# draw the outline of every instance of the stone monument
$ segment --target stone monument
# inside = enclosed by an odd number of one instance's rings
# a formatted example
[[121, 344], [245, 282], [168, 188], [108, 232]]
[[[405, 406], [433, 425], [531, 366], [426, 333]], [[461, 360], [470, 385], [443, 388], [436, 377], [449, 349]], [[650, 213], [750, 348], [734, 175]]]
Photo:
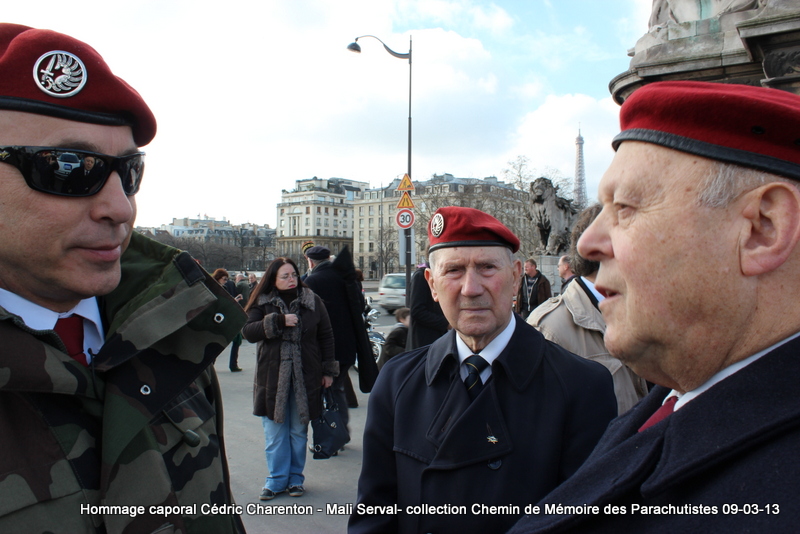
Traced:
[[557, 195], [558, 188], [554, 186], [550, 179], [539, 177], [531, 183], [531, 200], [529, 216], [533, 226], [533, 234], [534, 254], [555, 256], [568, 252], [570, 234], [578, 209], [572, 205], [572, 201], [561, 197]]
[[646, 83], [668, 80], [691, 80], [768, 86], [800, 94], [800, 2], [796, 0], [653, 0], [653, 4], [648, 33], [639, 39], [629, 54], [632, 58], [629, 70], [616, 77], [608, 84], [613, 97], [620, 104], [636, 89]]

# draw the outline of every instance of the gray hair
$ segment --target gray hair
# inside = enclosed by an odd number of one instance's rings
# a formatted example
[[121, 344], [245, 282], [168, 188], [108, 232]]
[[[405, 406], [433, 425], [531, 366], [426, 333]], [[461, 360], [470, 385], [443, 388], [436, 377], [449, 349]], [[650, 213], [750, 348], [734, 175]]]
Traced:
[[698, 201], [701, 206], [712, 208], [724, 208], [728, 206], [743, 194], [767, 183], [780, 181], [792, 184], [794, 187], [798, 187], [798, 182], [769, 173], [728, 163], [714, 162], [712, 169], [702, 181]]

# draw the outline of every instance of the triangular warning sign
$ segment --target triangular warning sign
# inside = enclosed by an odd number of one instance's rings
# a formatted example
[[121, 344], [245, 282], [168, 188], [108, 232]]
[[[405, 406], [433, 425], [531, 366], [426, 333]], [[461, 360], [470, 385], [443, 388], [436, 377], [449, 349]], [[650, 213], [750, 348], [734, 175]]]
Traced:
[[400, 184], [396, 189], [398, 191], [411, 191], [416, 190], [408, 174], [405, 174]]
[[407, 208], [409, 209], [413, 209], [414, 205], [410, 195], [408, 191], [404, 191], [402, 196], [400, 200], [397, 205], [397, 209]]

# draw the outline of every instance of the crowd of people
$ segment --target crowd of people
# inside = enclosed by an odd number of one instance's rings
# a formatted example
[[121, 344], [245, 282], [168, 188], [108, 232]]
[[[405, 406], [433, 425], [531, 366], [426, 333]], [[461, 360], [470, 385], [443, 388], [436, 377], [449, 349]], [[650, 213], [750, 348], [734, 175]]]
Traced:
[[[409, 307], [400, 309], [378, 368], [366, 335], [364, 290], [348, 250], [304, 245], [308, 273], [290, 258], [275, 258], [261, 277], [206, 270], [188, 254], [132, 232], [146, 146], [156, 134], [156, 119], [138, 92], [116, 76], [95, 49], [67, 35], [6, 23], [0, 24], [0, 226], [0, 473], [0, 532], [245, 532], [230, 487], [215, 359], [230, 345], [229, 370], [238, 373], [241, 339], [257, 344], [252, 410], [263, 426], [267, 475], [257, 498], [267, 502], [282, 493], [303, 497], [309, 422], [321, 415], [325, 390], [330, 387], [347, 427], [349, 369], [356, 365], [360, 390], [370, 393], [356, 506], [348, 532], [793, 532], [800, 515], [793, 488], [799, 471], [800, 409], [795, 382], [800, 373], [800, 309], [795, 300], [800, 283], [800, 96], [770, 88], [686, 81], [650, 83], [634, 92], [622, 105], [613, 161], [600, 182], [599, 203], [584, 210], [572, 231], [569, 253], [559, 259], [562, 294], [552, 297], [552, 285], [533, 258], [520, 259], [520, 241], [498, 218], [473, 208], [450, 206], [437, 209], [428, 226], [427, 261], [412, 276]], [[52, 155], [67, 148], [81, 164], [81, 171], [53, 178]], [[215, 505], [225, 513], [201, 514], [196, 504]], [[493, 513], [472, 513], [477, 503]]]

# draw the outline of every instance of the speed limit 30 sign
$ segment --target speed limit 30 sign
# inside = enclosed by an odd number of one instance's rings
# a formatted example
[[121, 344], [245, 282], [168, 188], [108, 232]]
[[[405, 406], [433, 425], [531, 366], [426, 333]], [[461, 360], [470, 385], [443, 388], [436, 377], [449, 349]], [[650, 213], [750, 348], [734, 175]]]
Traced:
[[397, 212], [396, 217], [396, 222], [398, 226], [402, 229], [407, 229], [412, 227], [414, 223], [415, 219], [414, 213], [409, 209], [402, 209]]

